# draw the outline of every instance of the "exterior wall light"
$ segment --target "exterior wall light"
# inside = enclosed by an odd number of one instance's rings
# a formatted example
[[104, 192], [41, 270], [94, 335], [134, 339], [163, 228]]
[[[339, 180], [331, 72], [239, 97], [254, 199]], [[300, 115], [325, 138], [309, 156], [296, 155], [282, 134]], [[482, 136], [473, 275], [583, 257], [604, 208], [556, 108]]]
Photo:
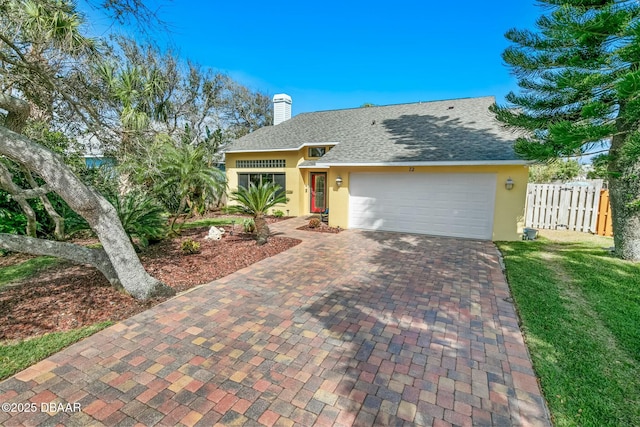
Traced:
[[513, 189], [514, 185], [514, 182], [510, 176], [506, 181], [505, 183], [505, 187], [508, 191], [509, 190]]
[[339, 187], [341, 187], [343, 181], [341, 177], [339, 175], [336, 179], [336, 185]]

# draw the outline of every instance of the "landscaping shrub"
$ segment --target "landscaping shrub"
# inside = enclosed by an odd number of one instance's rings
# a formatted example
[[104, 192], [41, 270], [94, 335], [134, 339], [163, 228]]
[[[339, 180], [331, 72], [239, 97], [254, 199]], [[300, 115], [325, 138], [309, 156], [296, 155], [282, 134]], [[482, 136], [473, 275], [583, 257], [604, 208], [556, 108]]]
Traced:
[[309, 228], [318, 228], [321, 224], [321, 220], [318, 218], [311, 218], [309, 222]]
[[253, 218], [245, 218], [242, 223], [244, 233], [253, 233], [255, 230], [255, 223]]
[[200, 243], [195, 241], [191, 238], [187, 239], [181, 243], [181, 251], [186, 255], [191, 254], [195, 254], [200, 252]]
[[141, 246], [146, 247], [150, 241], [155, 241], [163, 239], [166, 235], [167, 230], [165, 210], [158, 205], [152, 197], [138, 192], [131, 192], [123, 196], [117, 196], [111, 201], [116, 209], [121, 222], [126, 232], [130, 238], [137, 237]]
[[277, 218], [282, 218], [284, 216], [284, 212], [281, 210], [273, 210], [273, 211], [272, 215]]
[[[0, 206], [0, 233], [19, 234], [24, 234], [26, 226], [27, 221], [25, 215], [15, 209], [12, 210], [4, 207]], [[7, 195], [8, 197], [8, 193], [3, 193], [5, 194], [0, 194], [0, 196]]]

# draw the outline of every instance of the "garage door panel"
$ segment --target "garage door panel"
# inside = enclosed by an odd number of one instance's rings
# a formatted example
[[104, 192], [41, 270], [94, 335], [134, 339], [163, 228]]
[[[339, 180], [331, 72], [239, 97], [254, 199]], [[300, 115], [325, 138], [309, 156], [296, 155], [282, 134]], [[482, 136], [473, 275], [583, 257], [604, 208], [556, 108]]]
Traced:
[[421, 233], [448, 236], [490, 239], [492, 234], [496, 181], [496, 174], [426, 174], [406, 173], [402, 174], [362, 173], [352, 173], [350, 177], [349, 227], [366, 229]]

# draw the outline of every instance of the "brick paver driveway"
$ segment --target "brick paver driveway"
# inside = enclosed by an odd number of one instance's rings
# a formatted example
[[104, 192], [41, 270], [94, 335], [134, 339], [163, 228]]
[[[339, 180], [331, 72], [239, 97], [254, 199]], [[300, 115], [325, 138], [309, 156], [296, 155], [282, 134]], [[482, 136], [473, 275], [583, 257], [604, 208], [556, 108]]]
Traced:
[[[0, 425], [202, 425], [346, 425], [549, 425], [547, 413], [529, 360], [493, 243], [402, 234], [346, 231], [336, 235], [291, 231], [302, 219], [280, 222], [272, 229], [306, 238], [302, 245], [224, 278], [191, 291], [95, 335], [0, 383], [0, 402], [36, 403], [36, 413], [0, 413]], [[57, 412], [40, 412], [42, 402], [46, 409], [64, 409]]]

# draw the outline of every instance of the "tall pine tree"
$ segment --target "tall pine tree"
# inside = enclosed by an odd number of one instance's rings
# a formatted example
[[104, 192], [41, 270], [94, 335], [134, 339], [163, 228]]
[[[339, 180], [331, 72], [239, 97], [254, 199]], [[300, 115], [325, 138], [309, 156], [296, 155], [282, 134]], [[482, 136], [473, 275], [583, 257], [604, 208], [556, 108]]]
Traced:
[[515, 149], [526, 158], [540, 160], [579, 155], [590, 151], [607, 141], [610, 145], [608, 156], [608, 170], [616, 252], [624, 259], [640, 261], [640, 4], [636, 1], [608, 0], [544, 0], [538, 2], [545, 12], [536, 22], [537, 31], [512, 29], [505, 34], [506, 38], [513, 43], [503, 54], [503, 59], [517, 78], [521, 89], [518, 94], [512, 92], [507, 95], [507, 104], [491, 107], [498, 119], [508, 127], [522, 132]]

